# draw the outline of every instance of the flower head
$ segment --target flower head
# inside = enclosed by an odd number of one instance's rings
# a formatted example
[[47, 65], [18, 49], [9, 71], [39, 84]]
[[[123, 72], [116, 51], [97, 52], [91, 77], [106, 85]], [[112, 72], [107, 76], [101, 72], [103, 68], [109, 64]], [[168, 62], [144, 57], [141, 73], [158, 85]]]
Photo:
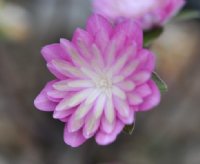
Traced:
[[93, 15], [88, 19], [86, 30], [77, 29], [74, 34], [71, 42], [65, 39], [61, 39], [59, 43], [46, 46], [42, 49], [42, 53], [47, 63], [48, 69], [55, 75], [56, 79], [48, 83], [35, 100], [35, 106], [42, 111], [53, 111], [53, 117], [62, 121], [65, 123], [64, 136], [64, 141], [69, 145], [76, 147], [80, 145], [88, 139], [95, 136], [96, 142], [101, 145], [105, 145], [114, 141], [125, 125], [134, 123], [135, 117], [135, 112], [149, 110], [158, 104], [160, 100], [160, 93], [156, 85], [151, 79], [151, 74], [155, 66], [155, 56], [148, 50], [142, 48], [143, 38], [142, 30], [136, 22], [130, 21], [126, 21], [114, 26], [104, 18], [98, 15]]
[[110, 19], [114, 22], [117, 22], [125, 18], [129, 18], [138, 19], [142, 26], [144, 30], [152, 28], [154, 26], [160, 26], [167, 22], [170, 18], [174, 16], [181, 8], [185, 4], [185, 0], [93, 0], [93, 4], [94, 12], [102, 15]]

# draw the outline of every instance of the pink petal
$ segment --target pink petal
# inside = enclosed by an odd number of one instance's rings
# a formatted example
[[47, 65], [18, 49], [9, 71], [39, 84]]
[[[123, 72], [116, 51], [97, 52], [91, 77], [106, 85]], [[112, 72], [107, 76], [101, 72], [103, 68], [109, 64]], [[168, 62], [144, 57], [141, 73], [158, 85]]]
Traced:
[[131, 91], [135, 89], [135, 85], [131, 80], [127, 81], [129, 80], [125, 81], [124, 81], [117, 84], [117, 86], [119, 86], [122, 90], [127, 91]]
[[115, 61], [116, 58], [119, 51], [123, 49], [121, 48], [124, 48], [125, 44], [124, 46], [126, 38], [126, 37], [124, 33], [113, 33], [116, 35], [112, 36], [111, 40], [108, 44], [105, 50], [104, 54], [106, 62], [106, 63], [108, 66], [112, 66], [114, 61]]
[[161, 9], [156, 13], [159, 14], [161, 17], [161, 24], [165, 24], [168, 20], [169, 22], [169, 19], [178, 13], [178, 12], [183, 6], [186, 2], [185, 0], [171, 0], [167, 1], [163, 8], [159, 8]]
[[88, 88], [90, 89], [86, 89], [79, 91], [81, 92], [75, 92], [75, 93], [70, 95], [70, 94], [66, 96], [66, 98], [61, 101], [57, 106], [55, 110], [60, 111], [69, 110], [69, 109], [74, 107], [82, 103], [90, 94], [92, 90], [93, 89]]
[[75, 78], [84, 77], [81, 72], [80, 72], [78, 68], [74, 67], [71, 63], [63, 60], [54, 60], [51, 62], [54, 67], [56, 71], [62, 75], [64, 75], [67, 79], [67, 77], [71, 78]]
[[85, 103], [80, 104], [78, 108], [77, 108], [75, 112], [75, 116], [78, 120], [79, 119], [85, 118], [85, 117], [91, 109], [93, 105], [94, 104], [89, 104], [89, 105], [84, 102]]
[[111, 122], [109, 122], [107, 118], [104, 116], [103, 116], [101, 120], [101, 130], [106, 133], [108, 134], [112, 132], [115, 127], [115, 126], [116, 121], [114, 117], [114, 120]]
[[48, 63], [47, 62], [47, 67], [52, 74], [58, 79], [66, 79], [66, 76], [65, 76], [57, 70], [53, 64], [52, 63], [52, 62]]
[[108, 22], [108, 20], [103, 17], [99, 15], [95, 14], [96, 15], [93, 15], [89, 18], [87, 22], [87, 26], [86, 28], [89, 33], [93, 35], [93, 37], [96, 37], [97, 33], [99, 36], [99, 32], [102, 31], [102, 34], [103, 32], [105, 36], [106, 35], [109, 37], [111, 34], [112, 30], [112, 26], [110, 22]]
[[145, 71], [140, 71], [136, 73], [135, 73], [132, 78], [132, 79], [136, 85], [140, 85], [143, 84], [148, 81], [151, 77], [151, 72]]
[[104, 68], [104, 60], [102, 55], [102, 51], [98, 48], [96, 44], [92, 44], [91, 47], [93, 56], [93, 60], [92, 60], [94, 67], [99, 67], [100, 69]]
[[48, 95], [48, 99], [53, 102], [57, 103], [61, 101], [62, 100], [58, 98], [54, 98]]
[[148, 84], [144, 84], [139, 86], [135, 89], [135, 91], [137, 94], [138, 95], [143, 98], [143, 97], [147, 97], [148, 96], [151, 94], [151, 89]]
[[79, 118], [76, 117], [74, 113], [70, 118], [68, 122], [68, 131], [71, 132], [75, 132], [79, 130], [84, 124], [84, 118], [79, 119]]
[[[139, 107], [137, 106], [131, 106], [131, 110], [134, 112], [137, 112]], [[135, 117], [136, 113], [134, 113], [134, 123], [135, 121]]]
[[100, 118], [102, 115], [106, 101], [107, 97], [104, 95], [100, 95], [97, 99], [95, 105], [94, 103], [93, 115], [96, 119]]
[[[56, 90], [51, 90], [47, 92], [47, 95], [50, 97], [55, 99], [59, 99], [59, 100], [66, 97], [67, 96], [67, 92], [64, 92]], [[54, 82], [54, 84], [55, 84], [55, 83]]]
[[116, 140], [118, 134], [123, 130], [124, 126], [124, 124], [122, 122], [118, 121], [117, 122], [113, 131], [109, 134], [105, 133], [101, 131], [98, 132], [95, 138], [97, 143], [100, 145], [106, 145], [110, 144]]
[[183, 0], [142, 0], [138, 1], [130, 0], [123, 0], [125, 1], [119, 0], [93, 0], [93, 11], [106, 17], [115, 23], [121, 22], [125, 19], [137, 19], [141, 24], [143, 28], [143, 29], [147, 30], [155, 26], [163, 25], [165, 23], [178, 12], [185, 3], [187, 1]]
[[88, 139], [92, 137], [96, 132], [98, 129], [100, 125], [100, 118], [95, 118], [94, 114], [92, 113], [88, 115], [85, 121], [85, 126], [83, 128], [83, 136]]
[[138, 60], [140, 63], [138, 67], [137, 66], [137, 70], [142, 70], [140, 69], [145, 70], [146, 70], [150, 72], [152, 72], [155, 68], [156, 57], [155, 56], [151, 51], [144, 49], [141, 51], [140, 52], [138, 58], [135, 59]]
[[107, 119], [108, 123], [113, 124], [114, 120], [115, 122], [116, 113], [114, 107], [113, 101], [112, 97], [111, 97], [107, 99], [106, 105], [104, 109], [105, 119], [106, 121]]
[[97, 47], [102, 51], [100, 52], [104, 52], [110, 40], [110, 39], [108, 34], [103, 32], [104, 31], [98, 31], [96, 34], [95, 40], [95, 44], [99, 46]]
[[48, 45], [42, 48], [41, 52], [44, 58], [47, 62], [49, 62], [56, 59], [62, 59], [69, 60], [69, 57], [60, 45], [61, 44], [50, 44], [52, 45]]
[[133, 92], [134, 93], [128, 93], [128, 101], [130, 105], [134, 106], [139, 105], [143, 103], [143, 99], [142, 96]]
[[117, 59], [115, 63], [112, 67], [112, 71], [114, 75], [115, 74], [119, 72], [126, 64], [129, 60], [130, 62], [131, 57], [135, 55], [136, 49], [135, 44], [131, 44], [129, 45], [123, 48], [125, 49], [121, 50], [121, 53], [120, 51]]
[[34, 103], [35, 107], [40, 110], [43, 111], [54, 111], [55, 107], [56, 107], [57, 103], [53, 102], [48, 99], [47, 92], [52, 89], [52, 85], [56, 82], [55, 80], [53, 81], [48, 82], [44, 88], [36, 98], [35, 97]]
[[113, 98], [114, 102], [115, 108], [117, 111], [117, 115], [120, 120], [126, 124], [128, 124], [133, 121], [133, 115], [131, 110], [129, 104], [126, 103], [129, 103], [116, 97]]
[[76, 111], [75, 110], [74, 108], [70, 108], [72, 109], [61, 111], [57, 111], [55, 110], [53, 114], [53, 118], [56, 119], [62, 119], [69, 116]]
[[90, 49], [90, 46], [93, 42], [93, 38], [91, 36], [88, 32], [83, 30], [79, 28], [77, 28], [73, 36], [72, 42], [75, 44], [79, 51], [82, 55], [83, 56], [86, 58], [90, 58], [92, 57], [89, 47]]
[[134, 108], [130, 107], [129, 116], [127, 117], [125, 117], [118, 113], [118, 115], [117, 115], [119, 119], [119, 121], [120, 119], [122, 123], [123, 122], [125, 124], [129, 125], [133, 124], [133, 123], [135, 120], [135, 110], [132, 109]]
[[66, 117], [58, 120], [62, 121], [61, 122], [67, 123], [68, 122], [70, 117]]
[[90, 105], [88, 104], [93, 104], [98, 97], [101, 93], [98, 89], [93, 89], [93, 90], [87, 98], [85, 102], [85, 104]]
[[67, 125], [66, 123], [64, 130], [64, 141], [66, 144], [71, 146], [72, 147], [77, 147], [83, 144], [86, 140], [83, 136], [81, 131], [76, 131], [78, 132], [70, 133], [68, 130]]
[[115, 46], [116, 50], [116, 52], [120, 51], [123, 47], [124, 49], [126, 39], [126, 35], [125, 31], [123, 31], [119, 25], [115, 27], [113, 31], [111, 39], [111, 43]]
[[[69, 79], [71, 80], [62, 80], [58, 82], [56, 82], [53, 86], [54, 89], [58, 91], [59, 92], [57, 93], [62, 92], [63, 95], [67, 95], [65, 94], [63, 94], [68, 92], [71, 91], [79, 91], [85, 88], [93, 87], [93, 85], [90, 81], [86, 80], [73, 80]], [[63, 96], [62, 98], [64, 98]]]
[[137, 69], [139, 64], [140, 64], [138, 60], [130, 60], [124, 67], [121, 72], [121, 73], [124, 77], [125, 78], [131, 76]]
[[120, 23], [116, 26], [117, 30], [117, 31], [121, 31], [122, 33], [126, 34], [127, 39], [126, 40], [126, 44], [130, 44], [134, 42], [132, 41], [136, 42], [138, 48], [141, 49], [143, 45], [143, 32], [140, 26], [137, 22], [135, 22], [132, 20], [125, 20], [124, 22]]
[[161, 97], [160, 92], [156, 84], [151, 80], [148, 82], [148, 84], [152, 91], [152, 94], [147, 97], [144, 99], [144, 103], [140, 105], [139, 110], [141, 111], [145, 111], [149, 110], [153, 108], [159, 104], [160, 100]]
[[117, 97], [123, 100], [127, 99], [126, 98], [126, 93], [121, 89], [119, 87], [113, 86], [112, 89], [112, 94]]
[[156, 58], [155, 54], [148, 50], [147, 50], [149, 54], [148, 55], [148, 59], [146, 63], [145, 64], [145, 68], [143, 68], [151, 72], [154, 71], [155, 68]]
[[79, 67], [88, 66], [87, 62], [84, 59], [80, 54], [79, 52], [73, 43], [68, 40], [64, 39], [60, 39], [60, 43], [63, 48], [66, 51], [67, 55], [68, 53], [73, 64]]

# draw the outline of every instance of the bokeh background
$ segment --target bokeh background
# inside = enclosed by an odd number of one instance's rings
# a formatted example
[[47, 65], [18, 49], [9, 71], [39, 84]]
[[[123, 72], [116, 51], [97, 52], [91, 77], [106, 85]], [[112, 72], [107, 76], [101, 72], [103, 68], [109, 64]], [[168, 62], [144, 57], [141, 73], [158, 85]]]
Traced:
[[[58, 121], [53, 119], [50, 113], [41, 112], [35, 109], [33, 105], [33, 100], [48, 80], [53, 79], [53, 77], [48, 71], [40, 54], [41, 47], [47, 44], [58, 42], [61, 37], [70, 39], [75, 28], [78, 27], [84, 27], [87, 16], [91, 13], [89, 0], [0, 0], [0, 164], [200, 164], [200, 52], [200, 23], [198, 19], [186, 21], [174, 21], [165, 27], [165, 32], [152, 44], [151, 49], [157, 53], [158, 64], [157, 65], [157, 71], [168, 84], [169, 88], [168, 92], [163, 94], [161, 104], [154, 110], [144, 113], [138, 113], [135, 131], [131, 136], [122, 133], [118, 138], [116, 142], [106, 147], [98, 146], [92, 138], [82, 146], [78, 148], [74, 149], [64, 144], [63, 137], [63, 129], [64, 125]], [[190, 0], [187, 4], [186, 8], [192, 8], [200, 11], [200, 1], [196, 0]]]

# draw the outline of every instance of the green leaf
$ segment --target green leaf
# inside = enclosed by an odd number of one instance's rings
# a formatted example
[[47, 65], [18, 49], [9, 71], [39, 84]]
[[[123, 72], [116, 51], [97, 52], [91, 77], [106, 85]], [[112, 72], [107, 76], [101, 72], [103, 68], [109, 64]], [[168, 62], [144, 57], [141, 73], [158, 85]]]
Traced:
[[200, 17], [200, 12], [195, 10], [190, 10], [187, 9], [183, 10], [176, 16], [174, 18], [175, 21], [185, 21], [193, 19], [199, 19]]
[[127, 134], [131, 135], [133, 132], [135, 128], [135, 124], [131, 124], [133, 125], [126, 125], [123, 130], [123, 132], [125, 132]]
[[144, 32], [144, 44], [143, 42], [144, 46], [144, 47], [148, 47], [151, 43], [161, 35], [163, 31], [164, 31], [162, 27], [158, 27], [151, 30], [147, 31]]
[[152, 79], [156, 84], [161, 92], [165, 92], [168, 91], [168, 88], [166, 83], [161, 79], [157, 73], [153, 72], [152, 75]]

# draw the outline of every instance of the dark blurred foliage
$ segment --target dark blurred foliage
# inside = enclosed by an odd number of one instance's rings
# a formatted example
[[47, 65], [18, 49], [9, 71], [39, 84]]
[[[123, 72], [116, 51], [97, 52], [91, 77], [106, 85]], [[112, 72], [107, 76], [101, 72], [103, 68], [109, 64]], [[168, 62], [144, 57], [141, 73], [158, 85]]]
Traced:
[[200, 10], [200, 1], [196, 0], [188, 0], [187, 6], [188, 8], [192, 8], [195, 9]]
[[[0, 164], [109, 164], [200, 164], [200, 103], [199, 99], [200, 95], [200, 63], [199, 45], [200, 37], [200, 24], [198, 20], [194, 20], [182, 22], [174, 22], [166, 26], [165, 31], [162, 35], [152, 46], [152, 50], [156, 52], [158, 61], [157, 70], [161, 76], [169, 84], [169, 91], [163, 95], [161, 104], [154, 110], [144, 113], [137, 113], [136, 129], [132, 135], [121, 134], [118, 138], [115, 143], [105, 147], [98, 146], [92, 139], [79, 148], [73, 149], [63, 143], [63, 124], [58, 121], [53, 119], [51, 114], [37, 111], [33, 105], [33, 100], [48, 80], [53, 78], [45, 67], [45, 63], [40, 54], [40, 50], [42, 46], [59, 41], [59, 38], [64, 37], [70, 39], [74, 30], [77, 26], [84, 27], [86, 19], [90, 12], [89, 0], [36, 0], [32, 1], [24, 0], [11, 0], [6, 2], [14, 3], [22, 7], [27, 12], [25, 24], [23, 25], [27, 27], [23, 37], [10, 38], [3, 37], [0, 41]], [[196, 8], [200, 9], [200, 1], [194, 0], [190, 0], [188, 4], [187, 8]]]

